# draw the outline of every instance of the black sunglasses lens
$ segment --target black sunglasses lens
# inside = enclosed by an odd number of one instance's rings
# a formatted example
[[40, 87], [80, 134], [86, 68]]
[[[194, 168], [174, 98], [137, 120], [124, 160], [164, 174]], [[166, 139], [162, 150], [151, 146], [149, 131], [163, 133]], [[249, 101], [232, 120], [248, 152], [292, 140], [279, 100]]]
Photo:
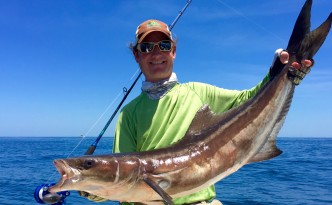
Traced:
[[[138, 45], [138, 50], [142, 52], [143, 53], [149, 53], [153, 51], [154, 50], [154, 46], [157, 45], [153, 42], [143, 42], [139, 44]], [[172, 42], [167, 40], [163, 41], [161, 41], [157, 43], [158, 46], [161, 51], [170, 51], [172, 48]]]
[[146, 53], [151, 52], [153, 50], [154, 44], [152, 43], [146, 42], [141, 43], [139, 44], [140, 48], [140, 51]]
[[161, 51], [170, 51], [172, 46], [172, 43], [169, 41], [162, 41], [158, 43], [158, 45]]

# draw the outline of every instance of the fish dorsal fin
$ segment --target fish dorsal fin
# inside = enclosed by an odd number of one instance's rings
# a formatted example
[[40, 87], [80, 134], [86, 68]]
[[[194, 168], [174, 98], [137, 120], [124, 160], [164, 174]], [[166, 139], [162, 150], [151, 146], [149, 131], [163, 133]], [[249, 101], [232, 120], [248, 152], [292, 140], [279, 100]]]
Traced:
[[214, 113], [213, 113], [210, 108], [207, 104], [203, 106], [197, 111], [197, 112], [187, 132], [187, 134], [191, 134], [191, 135], [200, 133], [203, 130], [207, 129], [209, 125], [214, 124], [212, 123], [218, 120], [218, 116]]
[[212, 111], [211, 111], [210, 107], [206, 104], [207, 105], [202, 106], [197, 112], [184, 137], [181, 141], [181, 146], [188, 144], [194, 144], [201, 140], [203, 140], [205, 136], [212, 132], [216, 129], [223, 125], [227, 121], [229, 117], [233, 115], [234, 113], [239, 111], [240, 107], [229, 110], [221, 114], [217, 114]]
[[198, 110], [191, 124], [190, 125], [186, 135], [197, 135], [203, 131], [206, 131], [207, 129], [211, 129], [214, 127], [222, 126], [223, 122], [224, 123], [232, 117], [235, 113], [239, 113], [244, 108], [242, 105], [238, 107], [234, 108], [222, 113], [223, 114], [214, 113], [210, 108], [208, 104], [205, 104]]

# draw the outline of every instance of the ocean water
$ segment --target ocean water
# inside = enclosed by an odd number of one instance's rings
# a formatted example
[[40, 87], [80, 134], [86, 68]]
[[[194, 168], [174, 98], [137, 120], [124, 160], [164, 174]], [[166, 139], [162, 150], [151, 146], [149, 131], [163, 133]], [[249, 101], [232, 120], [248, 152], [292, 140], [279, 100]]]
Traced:
[[[218, 199], [222, 201], [224, 205], [272, 204], [281, 205], [323, 205], [332, 204], [332, 138], [278, 138], [278, 147], [283, 150], [283, 154], [269, 161], [246, 165], [237, 172], [226, 178], [216, 184]], [[59, 178], [58, 174], [51, 161], [56, 158], [65, 158], [69, 155], [74, 156], [82, 155], [94, 140], [93, 138], [85, 138], [82, 142], [82, 138], [68, 137], [1, 137], [0, 140], [1, 147], [0, 152], [0, 205], [26, 205], [37, 204], [34, 199], [34, 191], [37, 186], [43, 183], [57, 182]], [[79, 196], [76, 191], [71, 191], [71, 195], [66, 198], [66, 204], [72, 205], [81, 204], [96, 204], [85, 199]], [[110, 152], [113, 138], [105, 138], [100, 141], [95, 154], [105, 154]], [[118, 204], [115, 202], [106, 202], [101, 204]], [[73, 150], [77, 145], [77, 149]]]

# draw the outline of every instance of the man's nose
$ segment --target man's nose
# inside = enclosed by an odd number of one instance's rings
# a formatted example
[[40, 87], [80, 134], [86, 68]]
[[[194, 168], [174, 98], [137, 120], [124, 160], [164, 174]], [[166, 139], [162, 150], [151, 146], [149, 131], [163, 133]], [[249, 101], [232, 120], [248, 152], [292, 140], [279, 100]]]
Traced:
[[153, 48], [152, 54], [159, 54], [161, 52], [158, 45], [156, 43]]

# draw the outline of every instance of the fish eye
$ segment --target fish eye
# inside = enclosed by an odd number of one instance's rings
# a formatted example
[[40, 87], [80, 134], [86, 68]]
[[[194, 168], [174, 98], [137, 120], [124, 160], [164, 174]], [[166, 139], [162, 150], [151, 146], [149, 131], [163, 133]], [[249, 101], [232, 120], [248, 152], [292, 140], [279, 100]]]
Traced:
[[86, 169], [87, 169], [91, 168], [94, 164], [94, 160], [85, 160], [83, 164], [83, 168]]

